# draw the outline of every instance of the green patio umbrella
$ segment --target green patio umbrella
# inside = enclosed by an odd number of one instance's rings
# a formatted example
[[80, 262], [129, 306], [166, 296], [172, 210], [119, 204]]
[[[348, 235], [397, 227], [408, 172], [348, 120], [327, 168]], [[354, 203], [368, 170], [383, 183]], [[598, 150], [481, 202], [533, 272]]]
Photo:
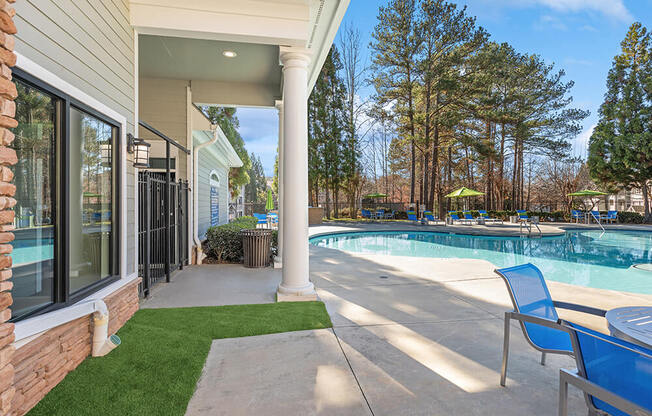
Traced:
[[[576, 196], [585, 197], [596, 197], [601, 196], [608, 195], [608, 193], [603, 192], [599, 191], [591, 190], [584, 189], [586, 190], [582, 190], [567, 194], [567, 196], [571, 196], [572, 197]], [[589, 210], [593, 210], [595, 204], [591, 198], [592, 204], [591, 209]], [[587, 207], [583, 200], [582, 203], [584, 205], [585, 211]]]
[[274, 205], [272, 193], [271, 189], [268, 189], [267, 194], [266, 204], [265, 209], [268, 211], [270, 211], [274, 209]]
[[365, 198], [383, 198], [387, 197], [387, 195], [382, 193], [373, 193], [365, 196]]
[[608, 193], [592, 190], [582, 190], [580, 191], [579, 191], [567, 194], [567, 196], [584, 196], [588, 197], [593, 196], [599, 196], [608, 195]]
[[445, 196], [445, 197], [450, 198], [460, 198], [464, 197], [481, 196], [485, 193], [464, 187], [462, 187], [446, 195]]

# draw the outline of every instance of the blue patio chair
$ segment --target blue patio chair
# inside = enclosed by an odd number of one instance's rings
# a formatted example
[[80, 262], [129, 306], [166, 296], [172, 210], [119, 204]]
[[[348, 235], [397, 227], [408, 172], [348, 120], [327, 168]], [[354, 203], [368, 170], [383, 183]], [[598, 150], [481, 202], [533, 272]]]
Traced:
[[273, 224], [278, 224], [278, 214], [276, 213], [268, 213], [267, 216], [269, 221]]
[[258, 219], [257, 224], [267, 224], [267, 214], [253, 213], [253, 216]]
[[518, 210], [516, 211], [519, 217], [519, 221], [528, 222], [530, 222], [530, 219], [525, 210]]
[[396, 210], [393, 210], [390, 212], [385, 213], [384, 219], [394, 219], [396, 215]]
[[465, 218], [463, 219], [459, 217], [455, 211], [450, 211], [448, 214], [451, 219], [452, 219], [453, 223], [455, 223], [455, 221], [459, 222], [463, 224], [470, 224], [469, 220]]
[[605, 317], [606, 311], [591, 307], [552, 300], [544, 278], [540, 270], [531, 263], [495, 270], [497, 274], [503, 278], [511, 298], [514, 310], [505, 313], [504, 324], [504, 338], [500, 385], [505, 386], [509, 348], [510, 320], [519, 321], [523, 334], [530, 345], [542, 353], [540, 363], [545, 366], [545, 357], [547, 353], [574, 355], [569, 335], [560, 325], [556, 308], [568, 309]]
[[418, 219], [415, 211], [407, 211], [407, 214], [408, 220], [416, 222], [418, 222]]
[[584, 220], [585, 218], [585, 213], [581, 211], [576, 210], [572, 210], [571, 213], [571, 218], [576, 220], [576, 223], [580, 223], [579, 222]]
[[424, 211], [424, 216], [427, 221], [431, 222], [435, 222], [436, 220], [436, 219], [431, 211]]
[[611, 223], [612, 222], [618, 222], [618, 211], [607, 211], [607, 215], [604, 215], [603, 218]]
[[599, 211], [593, 210], [589, 212], [591, 213], [590, 218], [592, 218], [597, 222], [599, 222], [602, 217]]
[[566, 321], [561, 321], [562, 326], [570, 336], [576, 362], [577, 370], [572, 371], [564, 369], [560, 369], [559, 416], [567, 416], [568, 384], [573, 385], [583, 391], [590, 416], [604, 415], [619, 416], [637, 415], [638, 416], [652, 416], [652, 350], [628, 342]]
[[377, 209], [375, 213], [375, 218], [378, 219], [384, 219], [385, 214], [385, 210], [383, 209]]
[[463, 211], [464, 219], [470, 223], [471, 224], [474, 222], [478, 223], [477, 222], [477, 221], [472, 215], [470, 212], [471, 211]]
[[369, 210], [363, 209], [362, 208], [361, 213], [362, 218], [364, 218], [371, 219], [372, 217], [371, 211]]
[[495, 223], [499, 222], [502, 224], [503, 224], [503, 220], [498, 218], [490, 218], [489, 215], [486, 210], [478, 210], [480, 217], [482, 217], [485, 222]]

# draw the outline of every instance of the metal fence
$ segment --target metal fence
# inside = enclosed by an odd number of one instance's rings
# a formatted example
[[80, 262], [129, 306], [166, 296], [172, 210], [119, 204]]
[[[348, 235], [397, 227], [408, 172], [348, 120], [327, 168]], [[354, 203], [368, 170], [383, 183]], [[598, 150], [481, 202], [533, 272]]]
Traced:
[[[138, 226], [139, 254], [138, 272], [142, 279], [141, 294], [148, 297], [151, 286], [164, 277], [168, 280], [170, 273], [188, 264], [189, 233], [188, 220], [188, 182], [180, 180], [169, 184], [169, 207], [166, 211], [166, 178], [165, 173], [146, 172], [139, 172], [139, 201], [138, 214], [139, 222]], [[168, 237], [167, 216], [169, 216], [169, 243], [167, 243]]]

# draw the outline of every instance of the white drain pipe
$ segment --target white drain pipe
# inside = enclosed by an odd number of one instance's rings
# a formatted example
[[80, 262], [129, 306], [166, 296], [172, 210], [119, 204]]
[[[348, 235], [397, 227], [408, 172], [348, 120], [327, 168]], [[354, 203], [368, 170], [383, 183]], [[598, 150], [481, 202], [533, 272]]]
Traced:
[[120, 338], [116, 335], [108, 336], [109, 311], [104, 301], [99, 299], [93, 301], [93, 318], [94, 324], [92, 348], [92, 357], [100, 357], [105, 355], [121, 344]]
[[211, 130], [213, 134], [213, 138], [207, 142], [194, 147], [193, 152], [193, 219], [193, 238], [196, 248], [196, 253], [197, 265], [200, 261], [202, 252], [201, 242], [198, 235], [198, 215], [199, 211], [198, 206], [198, 175], [199, 165], [198, 161], [199, 151], [215, 143], [218, 139], [218, 134], [217, 125], [211, 123]]

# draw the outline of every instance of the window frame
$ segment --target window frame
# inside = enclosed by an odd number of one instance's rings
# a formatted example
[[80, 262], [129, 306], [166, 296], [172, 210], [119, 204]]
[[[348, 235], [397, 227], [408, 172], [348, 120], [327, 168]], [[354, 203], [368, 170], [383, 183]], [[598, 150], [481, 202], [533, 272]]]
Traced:
[[[55, 157], [55, 187], [53, 193], [55, 200], [53, 208], [55, 221], [54, 228], [54, 253], [53, 300], [48, 304], [20, 316], [11, 318], [10, 322], [16, 322], [42, 314], [67, 307], [121, 279], [122, 247], [122, 211], [120, 202], [123, 196], [122, 181], [122, 124], [110, 117], [42, 80], [15, 66], [12, 70], [12, 76], [19, 81], [39, 90], [56, 100], [57, 136], [54, 147]], [[68, 180], [58, 180], [70, 177], [70, 111], [71, 107], [98, 119], [115, 129], [113, 136], [112, 173], [113, 177], [112, 192], [112, 240], [113, 246], [111, 250], [112, 274], [74, 292], [70, 293], [70, 275], [68, 250], [70, 243], [70, 196]]]

